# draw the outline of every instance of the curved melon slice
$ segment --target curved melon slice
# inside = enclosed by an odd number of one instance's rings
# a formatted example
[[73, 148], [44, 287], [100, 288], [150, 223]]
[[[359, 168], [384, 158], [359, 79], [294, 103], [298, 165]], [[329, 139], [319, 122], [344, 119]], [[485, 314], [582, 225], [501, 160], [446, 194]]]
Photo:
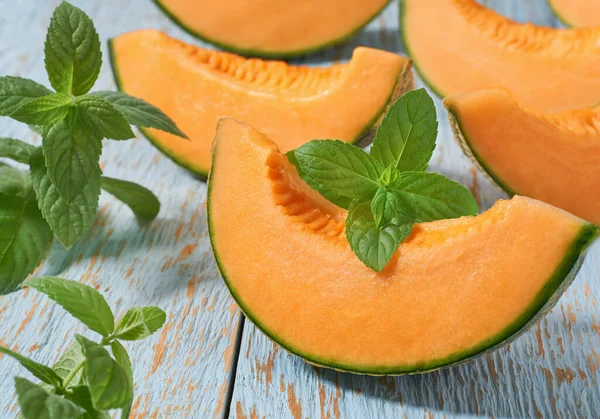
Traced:
[[569, 26], [582, 27], [600, 26], [600, 5], [597, 0], [549, 0], [549, 4], [555, 13], [562, 22]]
[[491, 89], [445, 98], [444, 103], [449, 111], [452, 126], [463, 148], [490, 177], [497, 184], [509, 193], [525, 195], [538, 199], [564, 209], [593, 223], [600, 224], [600, 108], [561, 112], [556, 114], [542, 114], [522, 109], [505, 89]]
[[232, 54], [199, 48], [183, 43], [155, 30], [144, 30], [121, 35], [111, 41], [112, 63], [117, 83], [122, 91], [150, 102], [170, 116], [192, 141], [188, 141], [154, 129], [142, 130], [154, 144], [181, 165], [203, 176], [207, 174], [210, 167], [212, 143], [219, 117], [231, 116], [255, 126], [275, 140], [284, 151], [296, 148], [308, 141], [317, 138], [333, 138], [348, 142], [370, 141], [380, 120], [392, 102], [412, 87], [411, 61], [398, 55], [379, 50], [361, 47], [356, 49], [350, 62], [325, 68], [313, 68], [289, 65], [282, 62], [243, 58]]
[[244, 0], [154, 0], [167, 14], [176, 23], [196, 37], [224, 48], [245, 55], [267, 57], [287, 57], [304, 55], [344, 41], [359, 30], [380, 13], [391, 0], [263, 0], [259, 2]]
[[402, 31], [407, 50], [427, 83], [443, 97], [482, 89], [502, 87], [510, 89], [519, 103], [528, 108], [543, 111], [554, 111], [590, 107], [600, 103], [600, 28], [554, 29], [516, 23], [479, 4], [474, 0], [402, 0]]
[[374, 374], [395, 374], [423, 372], [460, 362], [510, 340], [535, 322], [558, 298], [574, 277], [586, 247], [596, 235], [596, 228], [577, 217], [542, 202], [522, 197], [500, 202], [482, 215], [417, 225], [381, 274], [370, 270], [353, 254], [345, 238], [343, 222], [346, 212], [330, 203], [308, 187], [273, 142], [249, 126], [229, 118], [220, 122], [215, 142], [214, 162], [209, 181], [208, 222], [212, 246], [225, 282], [243, 311], [264, 333], [290, 351], [313, 363], [351, 372]]

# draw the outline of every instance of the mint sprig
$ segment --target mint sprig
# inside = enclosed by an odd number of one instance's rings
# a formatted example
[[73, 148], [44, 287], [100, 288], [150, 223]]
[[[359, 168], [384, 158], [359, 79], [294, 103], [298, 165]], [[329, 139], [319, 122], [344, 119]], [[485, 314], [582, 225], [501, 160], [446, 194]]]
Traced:
[[139, 99], [117, 92], [90, 92], [100, 72], [102, 59], [99, 37], [91, 20], [83, 11], [63, 1], [53, 13], [45, 40], [44, 59], [49, 80], [54, 91], [32, 80], [10, 76], [0, 77], [0, 116], [6, 116], [29, 125], [32, 130], [42, 136], [42, 146], [38, 148], [16, 139], [0, 138], [0, 157], [30, 165], [29, 180], [24, 180], [21, 171], [9, 169], [3, 162], [0, 167], [0, 229], [7, 234], [0, 234], [0, 295], [15, 291], [49, 251], [53, 233], [67, 250], [71, 248], [89, 229], [97, 211], [100, 193], [103, 188], [129, 206], [141, 222], [151, 221], [158, 215], [160, 204], [153, 192], [134, 183], [103, 177], [99, 164], [103, 139], [126, 140], [135, 137], [130, 125], [158, 129], [186, 138], [173, 121], [157, 108]]
[[16, 360], [39, 380], [37, 384], [19, 377], [15, 377], [15, 386], [22, 415], [26, 419], [43, 417], [60, 419], [91, 418], [110, 418], [110, 409], [121, 409], [121, 419], [129, 417], [133, 401], [134, 389], [131, 360], [120, 340], [138, 340], [146, 338], [163, 326], [166, 319], [164, 311], [157, 307], [143, 307], [130, 309], [116, 326], [113, 313], [101, 294], [91, 287], [74, 281], [53, 277], [41, 277], [28, 280], [25, 284], [45, 294], [91, 329], [100, 333], [102, 339], [95, 341], [80, 335], [75, 335], [75, 340], [52, 367], [41, 364], [7, 348], [0, 346], [0, 352]]
[[379, 272], [383, 270], [400, 245], [409, 235], [415, 223], [432, 221], [477, 214], [478, 208], [475, 199], [465, 187], [439, 174], [424, 172], [435, 148], [438, 124], [434, 102], [423, 88], [406, 94], [392, 105], [377, 131], [370, 154], [355, 146], [335, 140], [314, 140], [286, 154], [300, 175], [310, 186], [335, 205], [348, 210], [345, 233], [351, 249], [364, 264]]

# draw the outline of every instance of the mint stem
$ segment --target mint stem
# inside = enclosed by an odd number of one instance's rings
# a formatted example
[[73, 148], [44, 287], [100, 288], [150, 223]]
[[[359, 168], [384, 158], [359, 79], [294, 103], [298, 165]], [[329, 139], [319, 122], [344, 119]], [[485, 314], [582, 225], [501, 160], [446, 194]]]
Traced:
[[68, 385], [79, 371], [84, 365], [86, 361], [85, 359], [84, 359], [73, 368], [64, 380], [63, 382], [63, 386], [65, 389], [69, 386]]

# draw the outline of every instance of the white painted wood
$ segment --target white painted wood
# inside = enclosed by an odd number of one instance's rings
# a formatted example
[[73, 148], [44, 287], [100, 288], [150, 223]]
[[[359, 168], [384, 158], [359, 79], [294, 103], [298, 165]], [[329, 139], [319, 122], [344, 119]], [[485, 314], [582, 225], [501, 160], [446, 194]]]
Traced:
[[[125, 344], [133, 360], [136, 395], [132, 418], [222, 417], [232, 363], [239, 313], [217, 272], [207, 234], [205, 211], [206, 185], [170, 161], [141, 137], [127, 142], [105, 142], [101, 164], [106, 175], [139, 182], [154, 191], [162, 202], [161, 214], [149, 227], [139, 227], [129, 209], [106, 194], [102, 196], [99, 213], [90, 233], [68, 253], [56, 243], [48, 261], [38, 272], [82, 281], [94, 286], [105, 296], [117, 315], [122, 315], [130, 306], [157, 305], [169, 313], [165, 327], [147, 340]], [[72, 335], [85, 330], [79, 323], [43, 296], [31, 291], [0, 297], [0, 342], [41, 362], [50, 363], [66, 348]], [[48, 84], [43, 61], [43, 44], [51, 13], [60, 1], [0, 0], [0, 75], [18, 75]], [[105, 43], [109, 38], [130, 30], [151, 27], [162, 29], [187, 40], [191, 39], [178, 29], [148, 0], [73, 0], [72, 3], [84, 9], [94, 21], [103, 43], [104, 61], [101, 76], [94, 90], [115, 89]], [[0, 418], [16, 417], [17, 412], [13, 375], [31, 376], [11, 358], [3, 357], [0, 361]], [[0, 135], [40, 142], [24, 125], [1, 118]]]

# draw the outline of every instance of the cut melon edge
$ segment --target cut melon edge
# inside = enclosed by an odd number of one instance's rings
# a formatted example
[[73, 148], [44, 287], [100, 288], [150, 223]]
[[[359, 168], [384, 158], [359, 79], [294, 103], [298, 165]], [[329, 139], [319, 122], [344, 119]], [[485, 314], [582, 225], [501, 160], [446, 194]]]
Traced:
[[[357, 146], [362, 147], [369, 145], [372, 141], [376, 133], [376, 131], [381, 121], [393, 103], [401, 96], [407, 92], [413, 90], [415, 85], [414, 80], [414, 75], [412, 71], [413, 63], [412, 59], [404, 57], [406, 60], [406, 64], [398, 74], [396, 81], [384, 105], [379, 109], [371, 120], [350, 143]], [[209, 174], [209, 169], [196, 164], [175, 153], [168, 151], [150, 132], [148, 128], [138, 127], [141, 133], [162, 153], [174, 161], [175, 163], [196, 175], [200, 180], [207, 181]], [[119, 73], [118, 62], [113, 44], [114, 38], [107, 41], [108, 47], [110, 63], [114, 80], [118, 90], [123, 93], [127, 94], [122, 82]]]
[[230, 293], [244, 315], [273, 342], [291, 354], [298, 356], [308, 363], [317, 366], [355, 374], [376, 376], [389, 375], [394, 376], [420, 374], [454, 366], [471, 360], [501, 347], [515, 340], [544, 316], [556, 304], [563, 293], [575, 278], [584, 261], [587, 248], [600, 234], [600, 227], [588, 223], [584, 224], [569, 246], [564, 256], [542, 289], [520, 315], [501, 331], [472, 347], [456, 353], [448, 357], [408, 366], [383, 366], [355, 365], [322, 358], [307, 353], [297, 349], [291, 344], [270, 331], [252, 312], [235, 289], [227, 274], [226, 270], [220, 259], [213, 230], [211, 213], [212, 179], [215, 174], [218, 143], [213, 143], [212, 166], [208, 179], [206, 215], [210, 242], [218, 269]]
[[360, 25], [342, 36], [311, 47], [298, 50], [288, 51], [261, 51], [260, 49], [244, 48], [239, 48], [229, 44], [216, 41], [192, 29], [185, 24], [159, 0], [152, 0], [155, 5], [175, 24], [180, 28], [197, 39], [203, 42], [208, 43], [225, 51], [232, 52], [247, 57], [270, 59], [286, 59], [302, 57], [316, 53], [326, 48], [338, 45], [346, 41], [361, 31], [383, 11], [393, 0], [387, 0], [385, 4], [369, 17]]

